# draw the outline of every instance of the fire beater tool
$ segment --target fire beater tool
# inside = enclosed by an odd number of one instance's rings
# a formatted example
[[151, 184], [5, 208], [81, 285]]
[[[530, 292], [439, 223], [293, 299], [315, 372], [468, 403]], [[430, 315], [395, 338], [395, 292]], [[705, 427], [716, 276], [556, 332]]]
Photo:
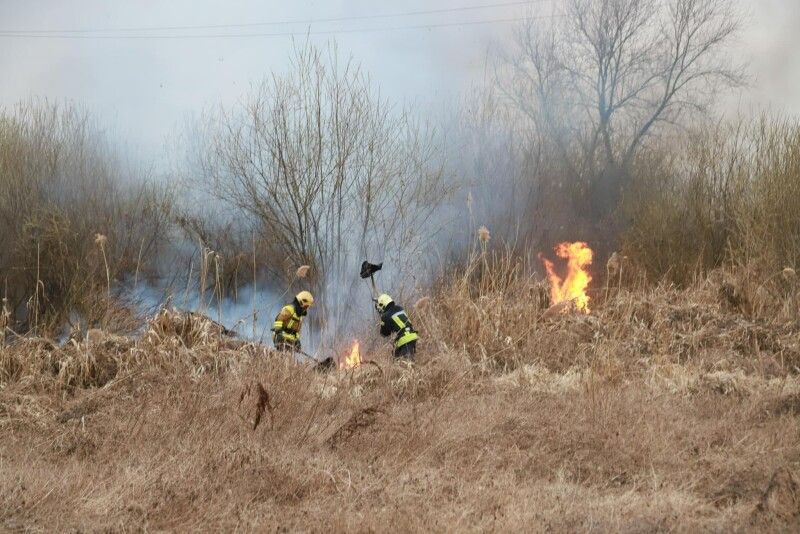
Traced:
[[374, 280], [374, 274], [382, 269], [382, 263], [376, 264], [369, 263], [368, 261], [364, 261], [361, 266], [360, 277], [363, 279], [369, 278], [371, 282], [371, 286], [373, 295], [373, 300], [377, 298], [378, 292]]
[[322, 360], [310, 355], [303, 351], [294, 348], [294, 352], [312, 361], [315, 365], [315, 369], [322, 371], [326, 371], [332, 369], [334, 366], [334, 362], [332, 358], [328, 357]]

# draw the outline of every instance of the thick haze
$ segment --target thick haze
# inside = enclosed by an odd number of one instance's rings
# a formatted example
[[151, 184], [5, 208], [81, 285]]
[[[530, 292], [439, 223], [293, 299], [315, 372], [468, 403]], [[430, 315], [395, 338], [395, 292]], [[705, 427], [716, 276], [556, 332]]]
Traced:
[[[0, 105], [9, 105], [31, 96], [73, 100], [83, 104], [140, 155], [157, 156], [166, 138], [175, 133], [189, 116], [212, 104], [234, 102], [255, 82], [272, 71], [285, 72], [292, 37], [280, 36], [159, 39], [67, 39], [2, 36]], [[387, 97], [424, 106], [445, 104], [486, 75], [487, 46], [505, 41], [513, 27], [508, 23], [383, 31], [379, 28], [518, 18], [530, 10], [549, 12], [553, 0], [533, 1], [529, 6], [515, 5], [414, 16], [321, 23], [209, 29], [152, 31], [152, 35], [242, 34], [296, 32], [296, 40], [304, 41], [306, 32], [340, 32], [309, 37], [318, 44], [335, 38], [341, 53], [358, 59]], [[356, 0], [300, 2], [241, 0], [232, 1], [184, 0], [165, 2], [135, 0], [0, 1], [0, 30], [42, 31], [204, 25], [247, 24], [259, 22], [350, 17], [458, 8], [504, 2], [500, 0], [415, 0], [399, 2]], [[800, 4], [797, 0], [739, 0], [750, 14], [737, 47], [742, 60], [750, 61], [754, 84], [747, 92], [732, 99], [736, 108], [766, 107], [800, 115]], [[352, 32], [364, 28], [378, 31]]]

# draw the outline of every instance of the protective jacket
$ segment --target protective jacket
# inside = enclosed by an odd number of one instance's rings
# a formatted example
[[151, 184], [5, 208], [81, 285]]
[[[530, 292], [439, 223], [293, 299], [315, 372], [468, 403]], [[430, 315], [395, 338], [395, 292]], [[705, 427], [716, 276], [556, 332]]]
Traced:
[[287, 344], [300, 349], [300, 341], [299, 337], [302, 324], [306, 311], [295, 298], [293, 302], [284, 306], [277, 315], [272, 329], [273, 333], [273, 341], [276, 346], [280, 344]]
[[395, 334], [395, 349], [398, 349], [413, 341], [415, 341], [419, 338], [418, 334], [414, 329], [406, 313], [402, 307], [393, 302], [384, 310], [381, 316], [380, 334], [385, 337]]

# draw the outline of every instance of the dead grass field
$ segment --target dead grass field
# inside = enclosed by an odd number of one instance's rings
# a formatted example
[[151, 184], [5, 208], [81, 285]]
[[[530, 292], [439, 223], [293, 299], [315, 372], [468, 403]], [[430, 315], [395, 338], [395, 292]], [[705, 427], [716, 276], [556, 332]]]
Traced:
[[[274, 355], [263, 347], [223, 338], [207, 323], [183, 324], [167, 312], [152, 322], [147, 333], [136, 341], [97, 332], [59, 347], [39, 339], [18, 340], [0, 351], [0, 527], [14, 531], [178, 530], [305, 531], [798, 531], [800, 523], [800, 329], [796, 317], [766, 319], [711, 279], [685, 291], [665, 287], [616, 293], [586, 316], [564, 315], [543, 319], [536, 284], [519, 278], [501, 287], [482, 287], [476, 295], [423, 303], [413, 312], [426, 338], [416, 365], [391, 364], [383, 354], [366, 355], [376, 361], [353, 371], [324, 374]], [[511, 293], [531, 295], [529, 299], [508, 299]]]

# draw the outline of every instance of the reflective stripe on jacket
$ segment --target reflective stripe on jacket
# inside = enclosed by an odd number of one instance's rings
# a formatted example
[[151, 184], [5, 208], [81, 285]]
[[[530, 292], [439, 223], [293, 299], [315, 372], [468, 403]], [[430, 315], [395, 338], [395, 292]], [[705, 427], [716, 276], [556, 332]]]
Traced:
[[395, 342], [395, 348], [401, 347], [412, 341], [420, 339], [418, 333], [414, 330], [410, 320], [402, 307], [392, 303], [384, 312], [381, 317], [381, 323], [380, 332], [382, 336], [388, 336], [393, 333], [396, 333]]
[[272, 330], [273, 330], [275, 339], [279, 338], [285, 341], [292, 342], [296, 342], [299, 338], [300, 331], [302, 326], [303, 316], [298, 314], [296, 310], [296, 304], [292, 303], [284, 306], [276, 317]]

